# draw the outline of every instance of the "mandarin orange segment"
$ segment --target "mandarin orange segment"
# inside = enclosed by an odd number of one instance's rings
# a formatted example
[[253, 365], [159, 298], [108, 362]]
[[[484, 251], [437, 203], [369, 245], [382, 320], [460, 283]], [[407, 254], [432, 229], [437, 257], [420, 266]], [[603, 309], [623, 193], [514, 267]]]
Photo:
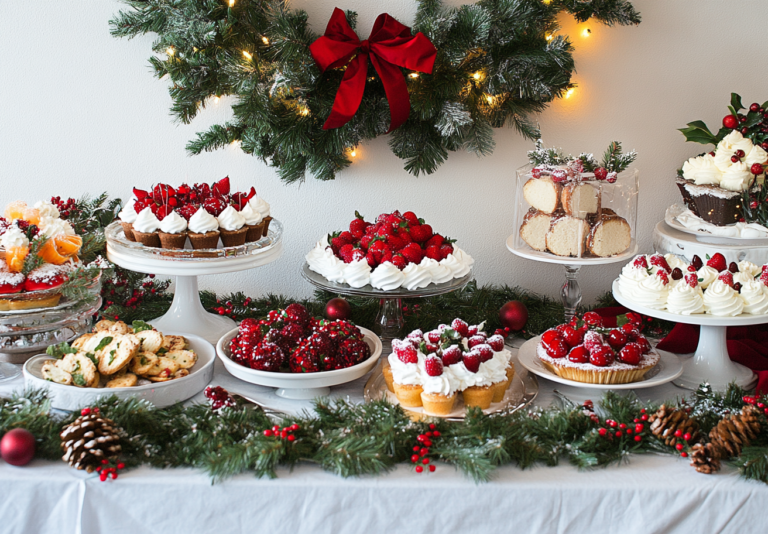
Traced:
[[38, 254], [45, 262], [57, 265], [61, 265], [67, 261], [67, 257], [61, 255], [58, 251], [53, 239], [48, 239], [40, 249]]
[[40, 221], [40, 214], [38, 209], [29, 207], [27, 207], [22, 210], [22, 219], [29, 222], [30, 224], [39, 225]]
[[53, 238], [57, 251], [62, 255], [67, 256], [71, 256], [78, 253], [82, 245], [82, 237], [75, 235], [65, 235], [61, 234], [56, 236]]
[[25, 259], [29, 251], [27, 247], [13, 247], [6, 250], [5, 255], [8, 268], [11, 272], [21, 272], [23, 268]]
[[6, 208], [4, 214], [5, 219], [9, 221], [20, 219], [23, 219], [24, 212], [28, 207], [25, 201], [18, 200], [10, 203]]

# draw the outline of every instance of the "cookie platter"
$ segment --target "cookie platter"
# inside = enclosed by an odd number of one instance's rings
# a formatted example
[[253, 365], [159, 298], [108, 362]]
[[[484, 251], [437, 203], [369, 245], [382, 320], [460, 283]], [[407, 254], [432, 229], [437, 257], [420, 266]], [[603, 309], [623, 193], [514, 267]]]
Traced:
[[157, 382], [129, 387], [115, 387], [107, 388], [91, 387], [87, 388], [56, 383], [43, 378], [42, 366], [53, 358], [46, 354], [37, 355], [27, 361], [22, 369], [26, 388], [45, 389], [51, 399], [52, 407], [64, 410], [75, 410], [95, 403], [100, 399], [114, 395], [121, 399], [138, 398], [152, 403], [157, 407], [165, 407], [187, 400], [202, 391], [209, 383], [214, 375], [215, 351], [212, 345], [200, 336], [177, 331], [169, 331], [165, 334], [184, 336], [188, 341], [190, 350], [194, 351], [197, 356], [197, 361], [189, 370], [189, 375], [164, 382]]
[[245, 367], [234, 361], [230, 358], [230, 342], [238, 333], [238, 328], [233, 329], [221, 338], [216, 345], [216, 353], [228, 372], [235, 377], [245, 382], [262, 386], [277, 388], [276, 395], [286, 399], [312, 399], [322, 396], [327, 396], [330, 392], [330, 387], [350, 382], [368, 374], [378, 362], [383, 348], [381, 339], [372, 332], [362, 327], [358, 327], [364, 336], [364, 340], [369, 347], [372, 355], [361, 363], [347, 368], [310, 373], [288, 373], [264, 371]]

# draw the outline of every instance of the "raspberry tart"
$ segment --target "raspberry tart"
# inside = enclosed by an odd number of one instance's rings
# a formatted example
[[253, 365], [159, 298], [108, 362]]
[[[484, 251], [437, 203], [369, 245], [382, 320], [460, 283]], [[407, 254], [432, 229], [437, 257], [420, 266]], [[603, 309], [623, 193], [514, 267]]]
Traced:
[[387, 291], [403, 288], [411, 291], [465, 277], [470, 273], [474, 260], [456, 245], [453, 240], [434, 232], [431, 226], [411, 212], [402, 213], [396, 212], [378, 215], [375, 223], [368, 222], [358, 213], [349, 225], [349, 229], [325, 235], [306, 256], [308, 267], [331, 282], [348, 285], [354, 288], [361, 288], [369, 284], [376, 289]]
[[392, 340], [393, 353], [383, 362], [382, 370], [388, 389], [395, 394], [400, 404], [405, 407], [422, 407], [427, 415], [445, 416], [452, 412], [458, 400], [462, 398], [464, 406], [488, 409], [492, 403], [502, 401], [514, 373], [510, 352], [504, 347], [504, 337], [498, 333], [491, 336], [482, 331], [482, 325], [472, 326], [457, 318], [449, 325], [443, 325], [426, 333], [416, 330], [403, 339]]

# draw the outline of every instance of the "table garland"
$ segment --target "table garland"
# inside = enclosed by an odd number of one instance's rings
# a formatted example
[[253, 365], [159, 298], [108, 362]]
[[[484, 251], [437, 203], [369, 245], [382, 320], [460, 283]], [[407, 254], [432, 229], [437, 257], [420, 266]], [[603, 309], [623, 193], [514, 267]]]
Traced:
[[[242, 150], [277, 168], [280, 178], [288, 183], [303, 180], [307, 173], [326, 181], [351, 164], [350, 153], [362, 142], [383, 135], [394, 125], [389, 144], [393, 153], [405, 161], [405, 170], [415, 175], [434, 172], [453, 150], [467, 150], [481, 156], [494, 151], [493, 128], [509, 125], [531, 141], [540, 136], [533, 116], [573, 87], [573, 45], [568, 36], [558, 35], [558, 14], [568, 12], [579, 22], [593, 20], [609, 25], [639, 24], [640, 16], [628, 0], [485, 0], [455, 8], [445, 8], [440, 0], [419, 0], [412, 32], [419, 46], [389, 54], [380, 46], [401, 46], [412, 34], [389, 15], [381, 15], [369, 39], [361, 42], [356, 34], [356, 12], [337, 10], [322, 39], [309, 28], [307, 12], [289, 9], [282, 0], [124, 0], [132, 9], [118, 13], [110, 23], [113, 36], [129, 38], [148, 33], [157, 34], [152, 50], [161, 55], [149, 59], [157, 78], [170, 78], [171, 114], [187, 124], [202, 110], [223, 95], [234, 95], [233, 120], [198, 134], [186, 147], [192, 155], [239, 143]], [[343, 120], [325, 120], [346, 106]], [[347, 84], [354, 75], [360, 78], [353, 92]], [[336, 42], [323, 50], [323, 38]], [[342, 48], [342, 56], [332, 56]]]

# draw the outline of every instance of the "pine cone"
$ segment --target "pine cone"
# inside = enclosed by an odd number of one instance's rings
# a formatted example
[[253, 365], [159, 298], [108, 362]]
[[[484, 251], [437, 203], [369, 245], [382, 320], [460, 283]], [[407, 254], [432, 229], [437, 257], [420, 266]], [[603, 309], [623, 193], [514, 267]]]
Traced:
[[662, 405], [649, 419], [651, 432], [659, 438], [664, 440], [665, 444], [671, 446], [675, 444], [677, 439], [674, 435], [677, 430], [680, 430], [683, 435], [687, 433], [691, 435], [690, 441], [698, 441], [699, 434], [697, 422], [692, 420], [684, 410]]
[[690, 465], [695, 467], [696, 471], [705, 474], [711, 474], [720, 470], [721, 464], [717, 454], [717, 452], [711, 443], [704, 444], [702, 443], [697, 443], [692, 448]]
[[757, 407], [748, 405], [743, 407], [740, 414], [725, 417], [710, 431], [709, 435], [710, 441], [718, 457], [722, 459], [734, 456], [739, 456], [743, 447], [749, 444], [750, 440], [754, 439], [757, 435], [760, 429]]
[[62, 459], [68, 462], [72, 467], [92, 473], [100, 464], [102, 460], [117, 456], [121, 449], [119, 442], [119, 437], [112, 421], [102, 417], [96, 412], [92, 412], [78, 418], [59, 434], [62, 441], [61, 446], [65, 453]]

